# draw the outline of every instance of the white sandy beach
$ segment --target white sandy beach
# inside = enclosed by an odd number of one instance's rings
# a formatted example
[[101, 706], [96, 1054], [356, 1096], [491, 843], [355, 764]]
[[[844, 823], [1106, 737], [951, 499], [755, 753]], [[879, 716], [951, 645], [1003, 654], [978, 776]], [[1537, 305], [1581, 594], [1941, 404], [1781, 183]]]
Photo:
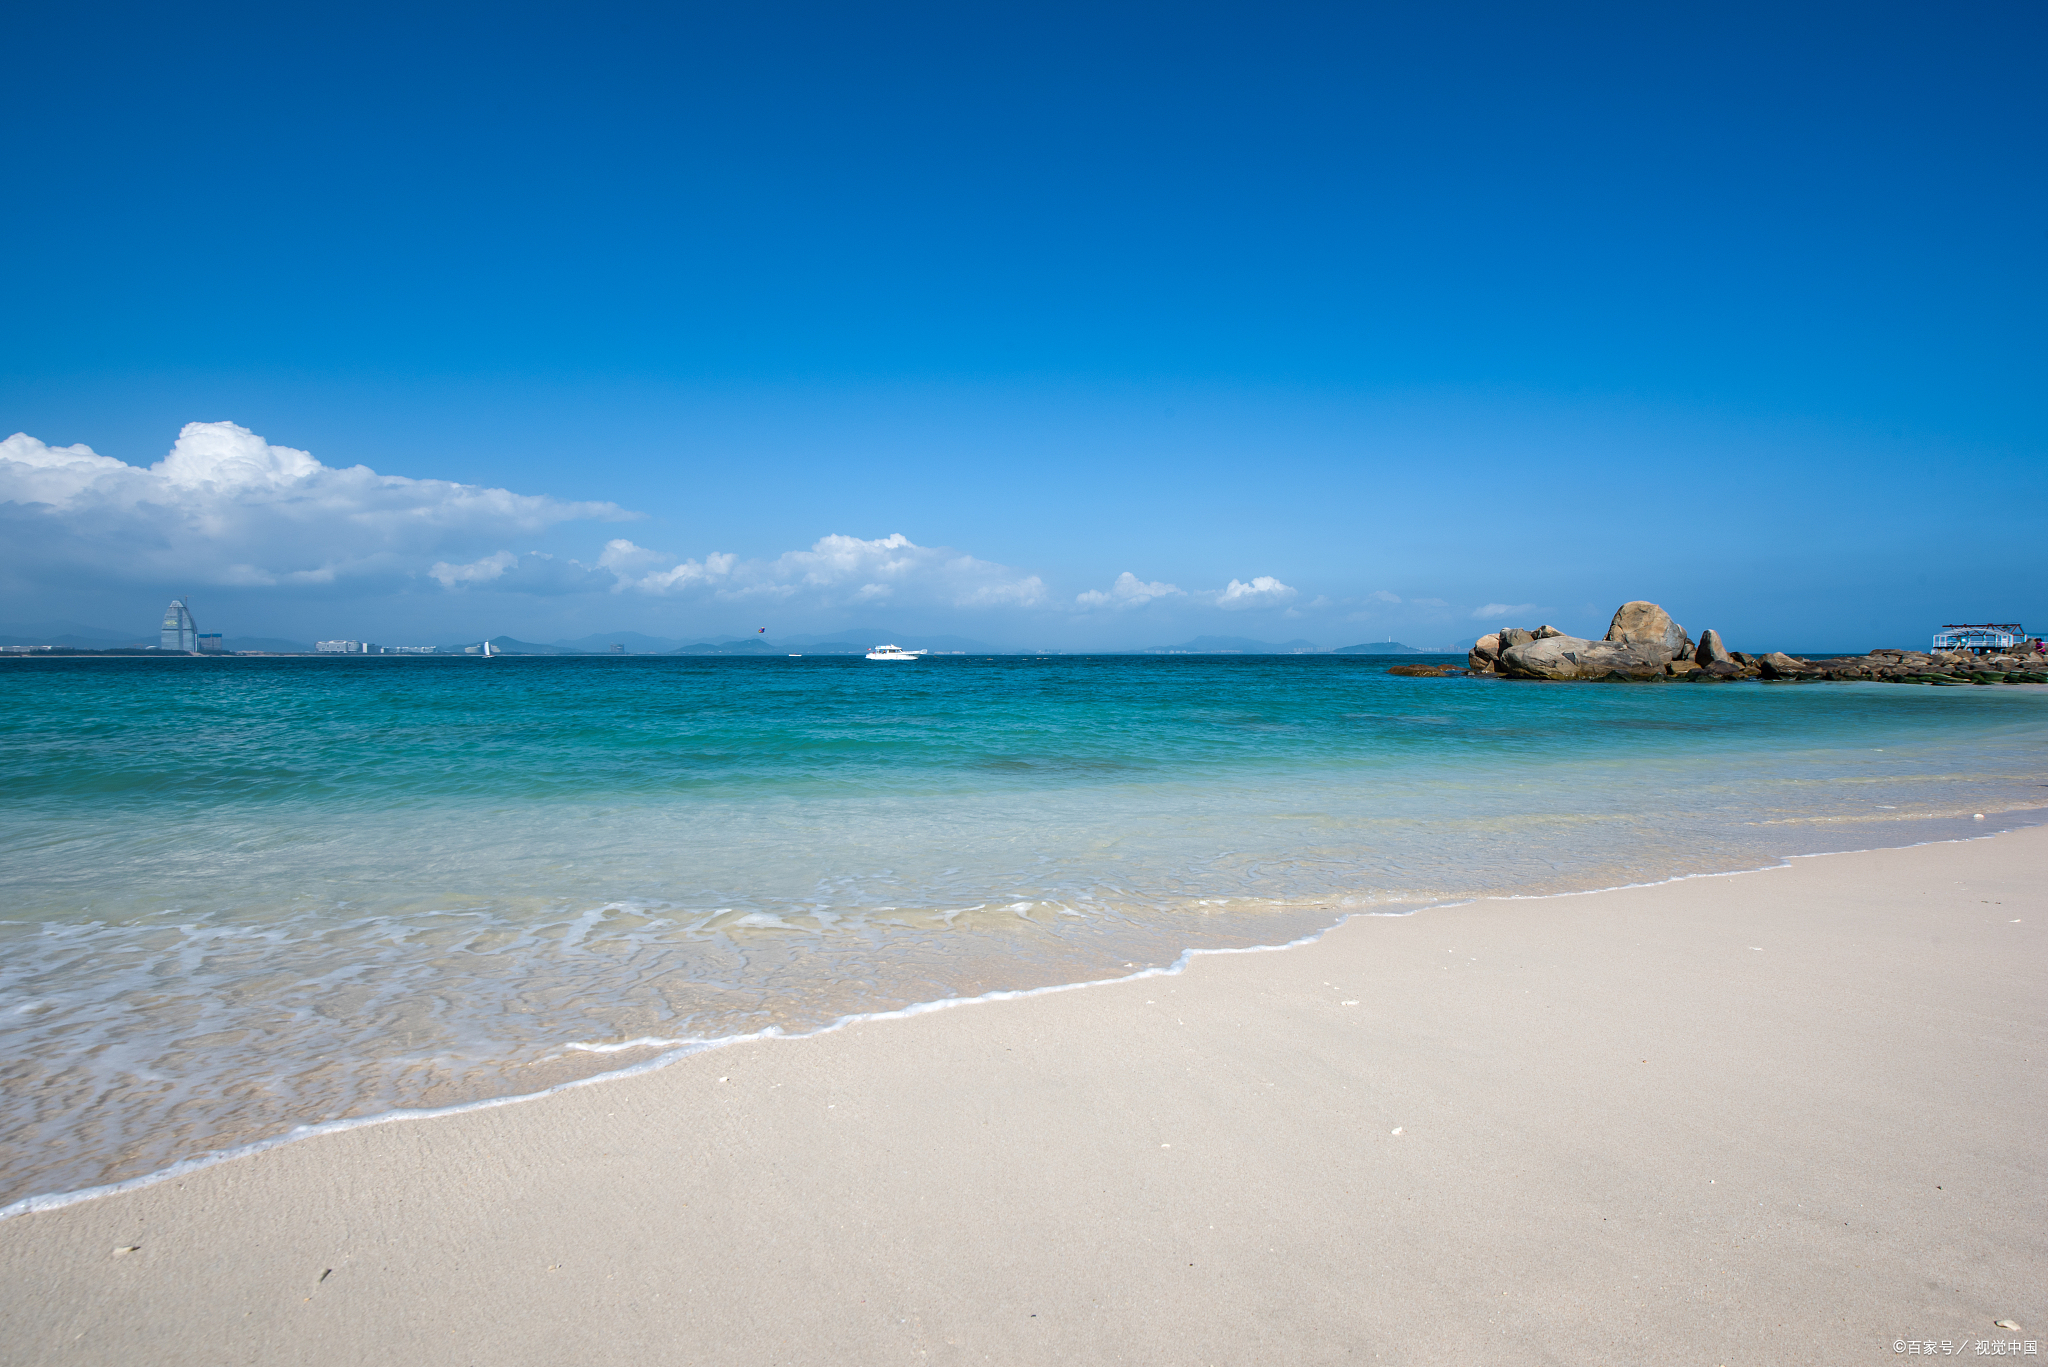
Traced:
[[0, 1360], [9, 1363], [1522, 1363], [1862, 1363], [1902, 1359], [1902, 1343], [2048, 1340], [2048, 991], [2048, 827], [1979, 841], [1798, 860], [1790, 868], [1541, 901], [1499, 901], [1347, 923], [1310, 947], [1198, 959], [1186, 973], [862, 1024], [818, 1038], [749, 1043], [533, 1102], [317, 1137], [131, 1192], [0, 1222]]

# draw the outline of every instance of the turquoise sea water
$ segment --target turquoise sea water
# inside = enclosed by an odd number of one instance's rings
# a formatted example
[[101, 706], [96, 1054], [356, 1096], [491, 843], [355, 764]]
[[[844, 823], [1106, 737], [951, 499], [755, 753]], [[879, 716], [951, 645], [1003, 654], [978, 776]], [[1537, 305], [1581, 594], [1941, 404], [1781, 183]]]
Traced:
[[122, 1179], [308, 1123], [520, 1093], [658, 1056], [677, 1042], [820, 1025], [851, 1012], [1120, 974], [1198, 948], [1284, 942], [1354, 910], [1397, 910], [1470, 895], [1541, 894], [1762, 865], [1789, 854], [1912, 843], [2035, 822], [2048, 804], [2048, 689], [1864, 685], [1556, 685], [1390, 677], [1385, 659], [1301, 657], [940, 657], [897, 666], [844, 658], [17, 660], [0, 663], [0, 1202]]

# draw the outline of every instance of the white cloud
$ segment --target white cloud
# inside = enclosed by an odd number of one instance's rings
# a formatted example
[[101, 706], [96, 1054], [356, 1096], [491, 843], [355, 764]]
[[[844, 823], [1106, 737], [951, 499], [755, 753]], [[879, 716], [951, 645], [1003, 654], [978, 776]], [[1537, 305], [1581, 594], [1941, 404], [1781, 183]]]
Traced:
[[1040, 578], [948, 548], [919, 546], [901, 533], [873, 540], [835, 534], [821, 538], [807, 550], [786, 552], [774, 559], [744, 560], [730, 554], [713, 553], [697, 561], [651, 551], [622, 539], [609, 542], [598, 563], [617, 578], [616, 590], [667, 596], [700, 595], [731, 602], [802, 600], [811, 605], [892, 603], [930, 604], [957, 608], [1030, 607], [1043, 600], [1046, 591]]
[[608, 568], [586, 566], [577, 561], [535, 551], [522, 555], [501, 551], [466, 564], [435, 563], [427, 573], [447, 589], [486, 587], [499, 591], [549, 596], [606, 590], [616, 585], [616, 578]]
[[65, 586], [94, 582], [168, 585], [305, 586], [447, 574], [458, 582], [481, 583], [506, 577], [513, 568], [492, 557], [462, 565], [458, 558], [485, 552], [514, 533], [531, 533], [570, 520], [623, 520], [636, 516], [609, 502], [566, 502], [482, 486], [378, 474], [365, 466], [329, 468], [305, 451], [275, 445], [232, 422], [187, 423], [166, 458], [149, 467], [132, 466], [79, 445], [54, 448], [21, 432], [0, 443], [0, 562], [9, 580]]
[[1157, 599], [1176, 596], [1185, 596], [1182, 590], [1175, 585], [1163, 582], [1146, 582], [1127, 571], [1122, 572], [1108, 591], [1090, 590], [1076, 595], [1076, 602], [1085, 609], [1105, 606], [1119, 610], [1141, 607]]
[[1246, 583], [1233, 578], [1224, 589], [1214, 592], [1213, 601], [1215, 606], [1229, 610], [1276, 606], [1289, 601], [1297, 595], [1297, 590], [1270, 576], [1259, 576]]
[[1409, 600], [1409, 605], [1414, 607], [1435, 608], [1445, 608], [1451, 606], [1448, 602], [1439, 598], [1420, 598]]
[[1367, 595], [1368, 600], [1389, 604], [1398, 604], [1403, 601], [1400, 597], [1388, 591], [1378, 590]]
[[712, 553], [702, 561], [688, 560], [670, 564], [673, 557], [638, 546], [625, 538], [608, 542], [597, 563], [615, 576], [613, 591], [635, 590], [645, 593], [661, 595], [680, 593], [695, 587], [712, 585], [728, 578], [739, 560], [735, 555]]
[[509, 551], [501, 551], [468, 564], [460, 565], [438, 562], [431, 567], [429, 574], [446, 588], [464, 587], [493, 581], [501, 577], [517, 564], [518, 557]]
[[1471, 617], [1477, 620], [1488, 620], [1525, 615], [1533, 612], [1536, 606], [1532, 603], [1514, 604], [1488, 603], [1476, 609], [1471, 613]]

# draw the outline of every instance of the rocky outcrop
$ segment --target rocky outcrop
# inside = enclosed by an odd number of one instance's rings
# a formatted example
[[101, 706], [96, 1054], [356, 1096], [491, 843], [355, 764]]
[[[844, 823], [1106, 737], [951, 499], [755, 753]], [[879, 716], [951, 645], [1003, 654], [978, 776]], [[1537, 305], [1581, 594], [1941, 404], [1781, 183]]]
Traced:
[[1664, 660], [1654, 659], [1629, 646], [1606, 642], [1595, 642], [1561, 633], [1513, 646], [1501, 654], [1501, 671], [1515, 677], [1557, 680], [1634, 679], [1655, 679], [1663, 673]]
[[1707, 682], [1756, 677], [1762, 669], [1746, 657], [1728, 650], [1717, 633], [1707, 632], [1698, 648], [1684, 630], [1659, 604], [1639, 600], [1624, 604], [1613, 616], [1606, 639], [1598, 641], [1569, 636], [1548, 623], [1533, 630], [1506, 628], [1479, 641], [1467, 655], [1472, 672], [1527, 679], [1637, 681], [1657, 680]]
[[2031, 652], [1981, 656], [1960, 652], [1925, 653], [1896, 649], [1878, 649], [1861, 656], [1830, 657], [1814, 660], [1778, 655], [1760, 659], [1767, 677], [1780, 680], [1857, 681], [1918, 684], [2009, 683], [2048, 684], [2048, 658]]
[[[1465, 673], [1545, 680], [1658, 681], [1708, 683], [1760, 678], [1777, 683], [1832, 680], [1938, 684], [2048, 684], [2048, 655], [2031, 652], [1992, 656], [1879, 649], [1866, 655], [1809, 660], [1775, 651], [1754, 656], [1729, 649], [1717, 630], [1703, 630], [1697, 645], [1658, 604], [1635, 600], [1616, 610], [1604, 641], [1569, 636], [1548, 623], [1535, 629], [1507, 628], [1481, 638], [1468, 650], [1468, 671], [1426, 666], [1427, 673]], [[1392, 672], [1421, 674], [1426, 668], [1410, 667]]]
[[1639, 600], [1623, 604], [1613, 616], [1605, 641], [1630, 648], [1660, 665], [1692, 655], [1692, 642], [1683, 629], [1657, 604]]
[[1801, 677], [1812, 671], [1808, 662], [1787, 655], [1781, 652], [1769, 652], [1757, 657], [1757, 662], [1763, 677], [1772, 679]]

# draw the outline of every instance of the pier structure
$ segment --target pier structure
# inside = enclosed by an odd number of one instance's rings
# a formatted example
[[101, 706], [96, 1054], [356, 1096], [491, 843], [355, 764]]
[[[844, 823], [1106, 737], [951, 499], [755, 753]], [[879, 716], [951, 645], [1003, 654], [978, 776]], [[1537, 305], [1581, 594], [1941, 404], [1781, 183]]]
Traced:
[[1961, 651], [1980, 654], [2008, 652], [2026, 644], [2029, 639], [2022, 625], [2017, 623], [1982, 623], [1978, 624], [1945, 624], [1933, 637], [1933, 651]]

